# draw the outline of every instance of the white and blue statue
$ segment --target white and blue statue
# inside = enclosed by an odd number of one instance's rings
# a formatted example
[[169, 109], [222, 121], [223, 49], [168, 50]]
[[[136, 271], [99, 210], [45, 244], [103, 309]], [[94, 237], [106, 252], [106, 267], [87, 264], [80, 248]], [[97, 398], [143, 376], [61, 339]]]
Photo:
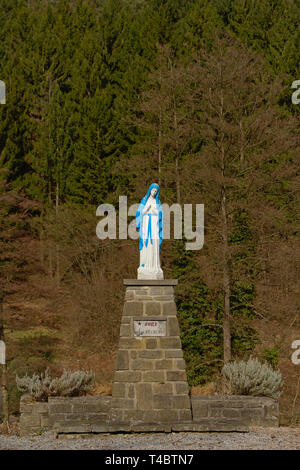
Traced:
[[163, 235], [163, 213], [160, 200], [159, 199], [159, 191], [160, 189], [158, 184], [151, 184], [146, 195], [141, 201], [136, 214], [137, 229], [139, 233], [140, 266], [137, 271], [137, 279], [163, 279], [163, 272], [160, 266], [160, 252]]

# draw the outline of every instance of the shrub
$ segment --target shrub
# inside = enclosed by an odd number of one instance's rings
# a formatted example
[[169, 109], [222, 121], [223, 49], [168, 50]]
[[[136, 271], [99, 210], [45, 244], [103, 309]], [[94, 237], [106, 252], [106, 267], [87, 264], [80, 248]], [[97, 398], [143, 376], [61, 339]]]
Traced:
[[47, 401], [48, 397], [53, 396], [59, 396], [63, 397], [70, 396], [81, 396], [86, 394], [94, 385], [94, 373], [80, 370], [74, 372], [64, 369], [62, 375], [59, 377], [52, 378], [48, 369], [46, 369], [45, 374], [28, 376], [27, 374], [23, 377], [16, 376], [16, 381], [18, 390], [24, 393], [28, 393], [38, 401]]
[[256, 359], [251, 358], [247, 361], [235, 361], [223, 366], [222, 373], [225, 379], [225, 385], [229, 394], [245, 395], [262, 396], [266, 396], [274, 398], [278, 398], [280, 395], [280, 389], [282, 381], [282, 377], [280, 371], [275, 371], [272, 367], [265, 363], [261, 363]]
[[264, 360], [268, 363], [273, 367], [276, 367], [278, 364], [278, 356], [279, 352], [277, 347], [273, 347], [272, 349], [264, 349], [264, 350], [261, 354], [261, 359]]

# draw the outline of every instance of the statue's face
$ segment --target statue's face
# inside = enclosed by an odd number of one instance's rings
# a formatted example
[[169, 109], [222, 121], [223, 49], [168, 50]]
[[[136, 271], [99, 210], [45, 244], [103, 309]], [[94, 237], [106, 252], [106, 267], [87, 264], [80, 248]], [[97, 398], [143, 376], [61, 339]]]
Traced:
[[151, 191], [151, 193], [150, 193], [152, 197], [155, 197], [157, 193], [157, 188], [152, 188]]

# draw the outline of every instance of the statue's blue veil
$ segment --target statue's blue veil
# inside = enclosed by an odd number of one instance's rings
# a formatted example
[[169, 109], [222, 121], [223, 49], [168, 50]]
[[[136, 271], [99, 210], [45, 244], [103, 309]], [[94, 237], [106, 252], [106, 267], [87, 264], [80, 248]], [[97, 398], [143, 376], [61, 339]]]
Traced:
[[143, 235], [142, 226], [143, 216], [142, 212], [147, 201], [153, 188], [157, 188], [157, 193], [155, 197], [157, 206], [158, 214], [159, 239], [159, 246], [160, 250], [163, 237], [163, 213], [160, 200], [159, 199], [159, 193], [160, 189], [159, 185], [155, 184], [151, 184], [145, 197], [141, 201], [139, 205], [138, 209], [136, 213], [136, 225], [139, 232], [139, 250], [143, 249], [143, 242], [142, 233]]

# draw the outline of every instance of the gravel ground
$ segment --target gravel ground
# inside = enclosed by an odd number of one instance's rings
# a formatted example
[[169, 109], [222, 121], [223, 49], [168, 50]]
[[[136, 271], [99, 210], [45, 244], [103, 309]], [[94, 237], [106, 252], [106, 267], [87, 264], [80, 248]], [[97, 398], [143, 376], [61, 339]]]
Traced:
[[106, 435], [100, 434], [94, 437], [82, 437], [58, 439], [54, 438], [52, 433], [48, 432], [40, 436], [30, 437], [21, 437], [10, 435], [0, 435], [0, 450], [115, 450], [225, 450], [300, 450], [300, 427], [292, 428], [283, 427], [279, 428], [250, 428], [250, 432], [246, 433], [237, 432], [219, 433], [173, 433], [163, 434], [159, 433], [145, 434], [122, 434]]

